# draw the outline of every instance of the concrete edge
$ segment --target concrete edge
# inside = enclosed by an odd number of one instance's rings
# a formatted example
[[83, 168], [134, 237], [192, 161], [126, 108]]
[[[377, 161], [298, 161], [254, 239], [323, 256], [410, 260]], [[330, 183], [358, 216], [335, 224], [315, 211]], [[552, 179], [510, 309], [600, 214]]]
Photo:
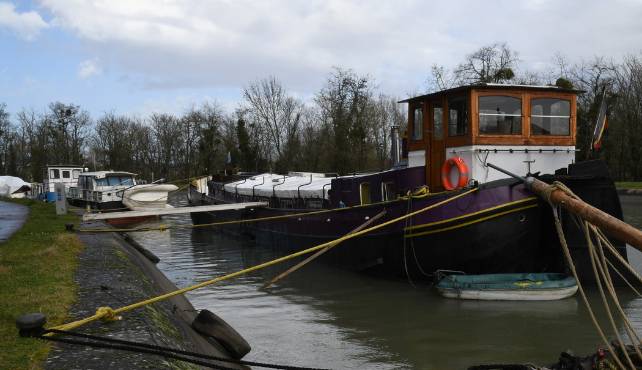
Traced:
[[[225, 358], [231, 358], [223, 346], [214, 339], [205, 337], [194, 330], [191, 325], [198, 312], [185, 296], [181, 294], [165, 300], [173, 305], [173, 310], [174, 320], [168, 320], [177, 325], [176, 329], [183, 334], [184, 338], [192, 344], [191, 351], [213, 356]], [[153, 286], [159, 295], [168, 293], [180, 289], [171, 281], [158, 269], [156, 265], [152, 262], [132, 245], [120, 234], [114, 232], [114, 238], [118, 241], [117, 245], [128, 258], [130, 262], [139, 268], [150, 280]], [[225, 367], [243, 369], [249, 369], [248, 367], [227, 362], [213, 362]]]

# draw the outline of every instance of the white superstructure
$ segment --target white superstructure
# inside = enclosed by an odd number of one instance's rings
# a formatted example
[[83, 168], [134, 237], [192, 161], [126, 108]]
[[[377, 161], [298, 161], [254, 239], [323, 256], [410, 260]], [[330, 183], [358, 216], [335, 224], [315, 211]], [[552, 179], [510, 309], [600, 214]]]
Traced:
[[98, 171], [94, 172], [85, 172], [80, 175], [78, 179], [78, 186], [69, 190], [69, 198], [84, 200], [85, 201], [102, 203], [107, 202], [118, 202], [122, 201], [123, 191], [136, 185], [135, 177], [134, 173], [118, 171]]
[[[553, 174], [556, 170], [567, 167], [575, 161], [575, 146], [524, 146], [510, 145], [506, 146], [490, 145], [470, 145], [472, 146], [454, 147], [446, 149], [446, 158], [461, 157], [468, 164], [470, 179], [477, 180], [480, 184], [504, 178], [508, 178], [509, 176], [485, 166], [487, 162], [498, 165], [507, 170], [518, 175], [524, 176], [530, 173]], [[456, 178], [450, 180], [456, 181]]]
[[56, 183], [63, 183], [66, 189], [75, 186], [81, 173], [86, 170], [83, 167], [75, 165], [47, 165], [47, 174], [44, 181], [44, 192], [55, 192], [54, 187]]

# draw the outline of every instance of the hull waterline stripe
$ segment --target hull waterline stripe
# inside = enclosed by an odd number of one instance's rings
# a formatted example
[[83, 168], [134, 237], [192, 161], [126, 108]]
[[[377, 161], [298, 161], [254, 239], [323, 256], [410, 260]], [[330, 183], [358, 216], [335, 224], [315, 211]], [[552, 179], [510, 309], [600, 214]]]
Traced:
[[520, 200], [511, 202], [488, 208], [478, 211], [447, 219], [429, 223], [419, 225], [411, 226], [404, 229], [407, 231], [420, 229], [432, 226], [446, 223], [461, 219], [466, 218], [495, 210], [530, 201], [538, 199], [535, 197], [530, 197]]
[[538, 203], [533, 205], [531, 205], [510, 210], [488, 216], [460, 224], [452, 226], [434, 230], [405, 235], [404, 238], [410, 238], [432, 234], [456, 229], [460, 228], [474, 224], [484, 221], [502, 216], [508, 214], [532, 208], [539, 207]]

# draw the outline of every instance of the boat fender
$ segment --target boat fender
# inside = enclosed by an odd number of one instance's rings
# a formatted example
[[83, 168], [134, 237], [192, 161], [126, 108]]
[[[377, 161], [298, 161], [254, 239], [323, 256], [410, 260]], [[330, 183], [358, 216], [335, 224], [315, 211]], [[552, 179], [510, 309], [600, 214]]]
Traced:
[[200, 311], [191, 324], [192, 328], [204, 336], [213, 338], [218, 342], [226, 349], [230, 356], [236, 359], [240, 359], [250, 352], [251, 347], [247, 341], [233, 328], [217, 315], [206, 309]]
[[[441, 173], [442, 183], [443, 187], [447, 190], [452, 190], [462, 188], [468, 185], [469, 177], [469, 171], [468, 167], [465, 162], [462, 158], [457, 156], [447, 159], [444, 163], [441, 169]], [[456, 185], [450, 181], [450, 172], [453, 167], [457, 168], [458, 174], [458, 180]]]

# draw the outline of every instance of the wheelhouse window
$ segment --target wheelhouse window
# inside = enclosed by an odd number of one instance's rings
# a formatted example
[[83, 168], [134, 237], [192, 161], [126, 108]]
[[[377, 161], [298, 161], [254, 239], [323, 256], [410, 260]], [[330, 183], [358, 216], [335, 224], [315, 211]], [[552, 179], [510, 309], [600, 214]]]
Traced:
[[76, 169], [75, 168], [72, 172], [72, 175], [74, 179], [80, 178], [79, 177], [79, 176], [81, 172], [80, 170]]
[[479, 130], [481, 134], [498, 135], [520, 135], [522, 132], [522, 122], [521, 99], [507, 96], [479, 96]]
[[59, 170], [57, 169], [51, 169], [50, 172], [50, 179], [58, 179], [60, 176]]
[[70, 178], [70, 172], [71, 171], [66, 170], [62, 171], [62, 178], [66, 178], [66, 179]]
[[418, 107], [413, 110], [413, 134], [412, 136], [413, 140], [422, 140], [423, 136], [423, 116], [422, 107]]
[[566, 136], [570, 135], [570, 102], [566, 100], [550, 98], [531, 99], [531, 135], [547, 135]]
[[459, 136], [466, 135], [468, 130], [468, 121], [467, 102], [465, 97], [456, 97], [448, 100], [448, 136]]
[[439, 103], [433, 103], [433, 140], [443, 140], [443, 106]]

